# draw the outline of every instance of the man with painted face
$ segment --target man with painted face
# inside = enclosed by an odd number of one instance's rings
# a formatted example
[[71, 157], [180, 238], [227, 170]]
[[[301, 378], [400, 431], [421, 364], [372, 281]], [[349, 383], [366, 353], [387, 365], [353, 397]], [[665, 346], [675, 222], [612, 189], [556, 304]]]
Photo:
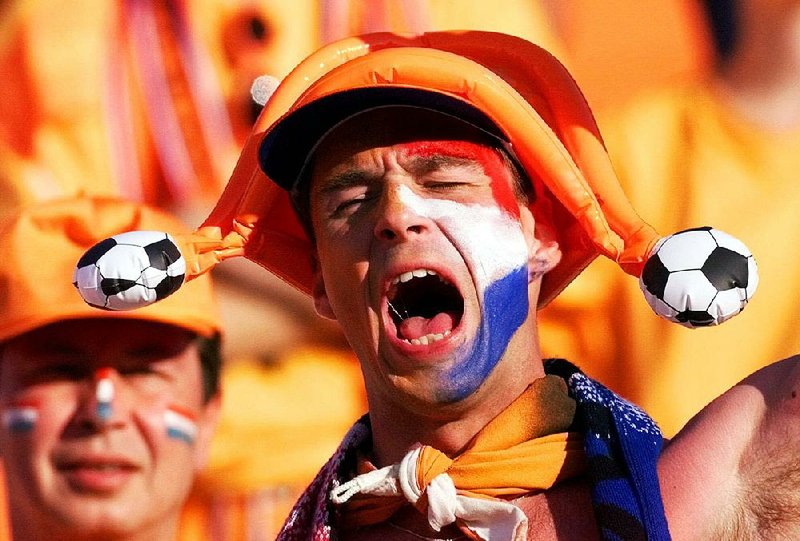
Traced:
[[764, 539], [797, 535], [797, 431], [799, 368], [793, 359], [774, 365], [721, 396], [663, 449], [661, 433], [648, 416], [563, 360], [542, 360], [535, 311], [549, 302], [597, 255], [609, 257], [635, 277], [668, 245], [633, 211], [618, 185], [589, 108], [566, 70], [547, 52], [518, 38], [485, 32], [443, 32], [414, 36], [374, 34], [336, 42], [306, 59], [284, 80], [266, 104], [222, 198], [200, 229], [179, 239], [191, 277], [202, 274], [227, 257], [246, 256], [310, 295], [320, 315], [338, 320], [362, 365], [370, 413], [356, 423], [292, 511], [278, 539], [514, 539]]
[[[460, 538], [469, 534], [484, 539], [522, 539], [530, 532], [540, 536], [590, 539], [597, 534], [586, 462], [575, 404], [562, 377], [547, 374], [539, 350], [535, 311], [542, 277], [561, 261], [561, 251], [551, 224], [532, 215], [537, 194], [496, 136], [451, 114], [428, 108], [423, 103], [380, 104], [346, 116], [317, 140], [292, 189], [294, 203], [313, 237], [315, 264], [311, 291], [318, 313], [338, 321], [361, 362], [369, 401], [369, 415], [351, 432], [337, 468], [347, 473], [327, 487], [337, 527], [344, 538]], [[633, 513], [628, 517], [636, 526], [612, 522], [616, 513], [625, 514], [624, 502], [610, 497], [597, 504], [614, 507], [601, 518], [614, 534], [638, 535], [649, 529], [655, 538], [666, 532], [662, 513], [647, 524]], [[649, 448], [636, 451], [653, 466], [659, 441], [657, 429], [639, 412], [619, 402], [629, 415], [641, 420]], [[643, 482], [635, 489], [648, 494], [635, 504], [660, 509], [657, 484]], [[549, 369], [566, 375], [576, 370], [570, 364], [553, 362]], [[299, 529], [291, 519], [282, 537], [293, 538]], [[304, 513], [310, 492], [296, 511]], [[625, 460], [600, 451], [609, 460]]]
[[0, 449], [4, 466], [11, 531], [13, 540], [175, 540], [182, 508], [196, 473], [204, 463], [219, 407], [220, 325], [209, 279], [198, 280], [159, 304], [134, 312], [99, 311], [84, 304], [68, 278], [85, 249], [106, 237], [131, 229], [181, 229], [178, 221], [155, 209], [114, 199], [85, 197], [27, 206], [7, 219], [0, 228], [0, 244], [5, 252], [0, 260], [0, 399], [1, 410]]
[[[371, 411], [362, 429], [371, 431], [370, 451], [357, 444], [351, 471], [398, 463], [419, 443], [430, 457], [417, 458], [416, 476], [429, 468], [449, 474], [458, 489], [480, 491], [481, 479], [492, 480], [492, 471], [455, 473], [465, 460], [481, 470], [481, 453], [498, 453], [498, 481], [507, 474], [511, 460], [522, 474], [507, 487], [490, 487], [519, 495], [560, 484], [559, 491], [575, 496], [575, 505], [588, 505], [588, 494], [572, 482], [583, 469], [579, 437], [568, 432], [575, 411], [562, 379], [546, 376], [538, 349], [534, 310], [541, 276], [558, 263], [561, 254], [546, 225], [537, 224], [527, 205], [528, 195], [511, 162], [483, 132], [450, 116], [418, 107], [390, 106], [373, 109], [348, 118], [322, 139], [309, 166], [308, 209], [317, 251], [313, 296], [319, 314], [338, 320], [361, 361]], [[380, 523], [372, 513], [360, 511], [360, 505], [382, 505], [381, 497], [363, 497], [388, 480], [399, 480], [393, 471], [361, 486], [345, 483], [333, 494], [342, 517], [356, 538], [373, 538], [378, 535], [401, 536], [405, 531], [431, 536], [435, 534], [422, 515], [398, 505], [406, 501], [393, 494]], [[506, 504], [482, 505], [487, 509], [457, 512], [463, 505], [454, 499], [455, 512], [466, 527], [469, 516], [510, 515], [494, 524], [476, 528], [501, 537], [522, 528], [525, 519]], [[569, 527], [582, 537], [596, 530], [592, 522], [577, 520]], [[435, 524], [447, 538], [459, 535], [459, 529], [438, 516]], [[529, 470], [528, 457], [547, 458], [549, 463]], [[531, 426], [506, 431], [505, 422], [532, 422]], [[535, 511], [539, 505], [532, 500], [524, 505]], [[486, 434], [487, 424], [498, 434]], [[351, 486], [360, 489], [350, 497]]]

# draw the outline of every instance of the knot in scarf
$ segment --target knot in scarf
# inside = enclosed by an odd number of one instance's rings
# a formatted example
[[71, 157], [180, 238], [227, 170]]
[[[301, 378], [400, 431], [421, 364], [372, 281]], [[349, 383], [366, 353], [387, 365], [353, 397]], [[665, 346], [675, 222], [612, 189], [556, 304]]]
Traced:
[[560, 481], [580, 476], [585, 469], [581, 435], [567, 432], [575, 413], [575, 402], [568, 396], [565, 383], [560, 377], [546, 376], [535, 381], [507, 408], [481, 430], [458, 456], [452, 457], [430, 446], [416, 445], [397, 463], [377, 470], [363, 459], [359, 468], [365, 472], [331, 490], [331, 500], [340, 507], [342, 528], [352, 528], [384, 522], [408, 502], [426, 516], [431, 527], [436, 531], [457, 521], [482, 539], [525, 540], [527, 531], [527, 519], [522, 511], [508, 500], [549, 489]]

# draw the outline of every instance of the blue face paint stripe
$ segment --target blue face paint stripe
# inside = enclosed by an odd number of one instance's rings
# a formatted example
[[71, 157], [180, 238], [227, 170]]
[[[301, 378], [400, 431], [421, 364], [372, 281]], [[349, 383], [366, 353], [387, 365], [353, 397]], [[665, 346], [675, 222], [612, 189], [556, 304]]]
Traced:
[[179, 429], [170, 427], [167, 430], [167, 434], [170, 438], [185, 442], [190, 445], [194, 443], [194, 437], [187, 433]]
[[32, 431], [35, 425], [35, 421], [29, 421], [21, 419], [8, 424], [9, 431], [15, 433], [27, 433]]
[[97, 415], [100, 420], [104, 422], [108, 421], [112, 415], [112, 407], [110, 402], [98, 402], [96, 409]]
[[445, 375], [449, 382], [448, 388], [442, 391], [438, 398], [441, 403], [449, 403], [461, 400], [474, 393], [497, 365], [505, 352], [512, 336], [527, 318], [529, 309], [528, 296], [528, 267], [523, 265], [490, 285], [484, 293], [481, 322], [470, 350], [464, 355], [456, 355], [462, 360]]
[[12, 408], [3, 411], [3, 423], [9, 432], [20, 434], [31, 432], [33, 430], [38, 419], [38, 411], [32, 408]]

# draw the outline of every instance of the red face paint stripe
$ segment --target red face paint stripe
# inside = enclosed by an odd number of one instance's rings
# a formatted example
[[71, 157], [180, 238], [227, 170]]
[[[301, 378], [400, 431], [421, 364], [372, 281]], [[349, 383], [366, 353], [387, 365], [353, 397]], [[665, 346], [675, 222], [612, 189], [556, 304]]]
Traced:
[[102, 379], [106, 379], [111, 377], [114, 371], [109, 367], [103, 367], [96, 370], [94, 376], [95, 381], [98, 381]]
[[196, 438], [198, 430], [192, 413], [183, 408], [171, 405], [164, 412], [164, 419], [166, 427], [167, 436], [173, 439], [179, 440], [187, 444], [192, 445]]
[[14, 401], [3, 404], [3, 409], [18, 408], [40, 408], [40, 402], [32, 400], [20, 400], [18, 401]]
[[190, 410], [184, 407], [173, 404], [168, 405], [168, 409], [173, 411], [193, 421], [197, 420], [196, 419], [196, 414]]
[[408, 143], [403, 145], [408, 155], [421, 157], [444, 156], [470, 160], [480, 165], [486, 175], [492, 180], [491, 185], [493, 196], [499, 207], [517, 219], [519, 215], [519, 208], [517, 198], [511, 182], [512, 177], [505, 161], [498, 150], [489, 146], [468, 141], [452, 140], [444, 140], [442, 141], [425, 141]]

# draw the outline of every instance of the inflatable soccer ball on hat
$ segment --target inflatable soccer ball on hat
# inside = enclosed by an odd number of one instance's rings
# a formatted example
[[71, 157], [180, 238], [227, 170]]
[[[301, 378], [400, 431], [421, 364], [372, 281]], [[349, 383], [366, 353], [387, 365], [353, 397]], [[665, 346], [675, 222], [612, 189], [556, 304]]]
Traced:
[[153, 231], [133, 231], [120, 234], [106, 239], [93, 246], [79, 260], [74, 271], [73, 282], [84, 301], [93, 306], [113, 310], [130, 310], [149, 305], [174, 293], [183, 283], [186, 270], [186, 262], [172, 237], [168, 233]]
[[758, 282], [757, 266], [748, 248], [739, 240], [719, 230], [708, 227], [703, 227], [679, 232], [662, 239], [655, 246], [643, 269], [640, 279], [640, 286], [651, 308], [661, 317], [691, 328], [716, 325], [741, 312], [755, 292]]

